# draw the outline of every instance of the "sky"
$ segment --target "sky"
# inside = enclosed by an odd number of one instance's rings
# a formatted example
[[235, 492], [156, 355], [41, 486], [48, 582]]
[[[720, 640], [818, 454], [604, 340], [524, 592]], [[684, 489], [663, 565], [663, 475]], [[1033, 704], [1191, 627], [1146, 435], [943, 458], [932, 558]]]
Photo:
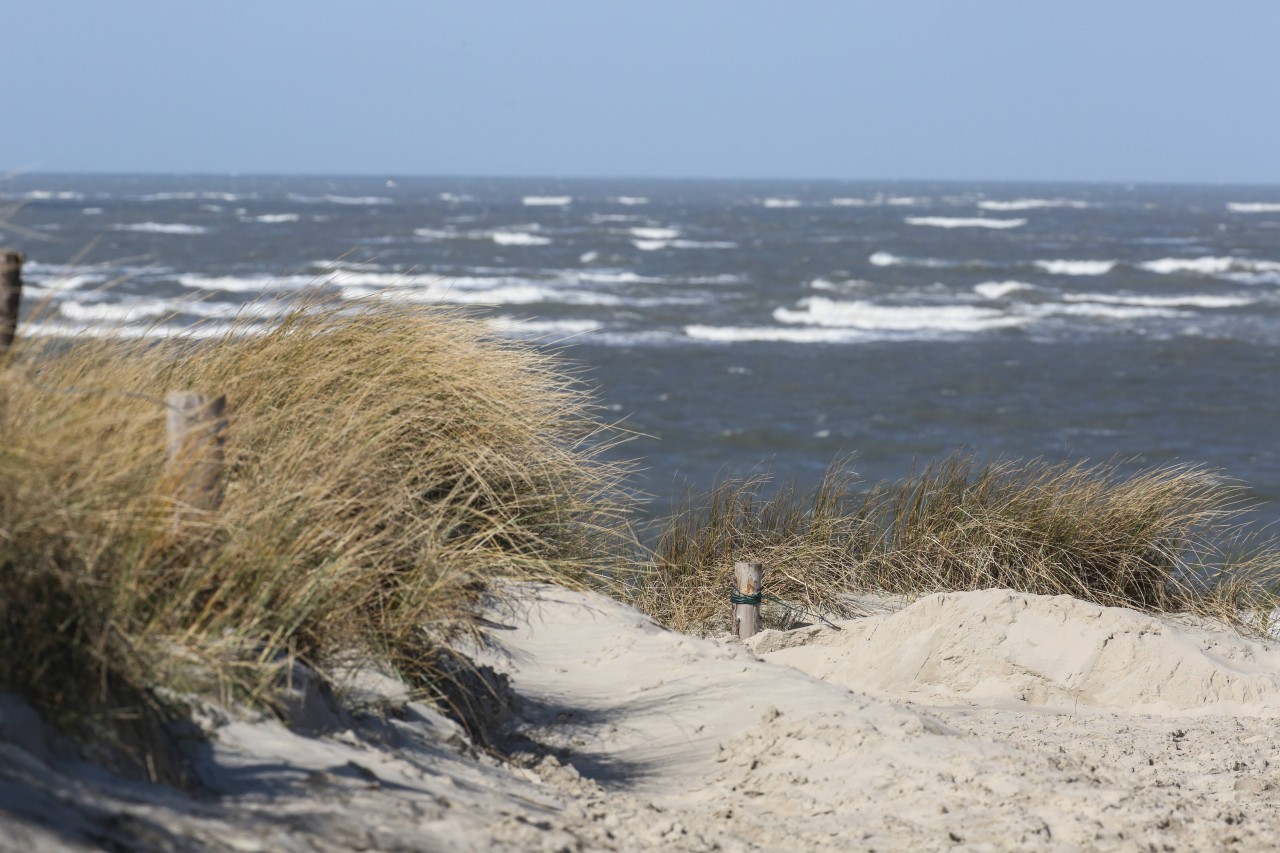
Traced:
[[9, 27], [4, 48], [10, 120], [0, 139], [0, 171], [638, 177], [1026, 180], [1280, 184], [1280, 4], [1271, 0], [791, 0], [492, 0], [335, 2], [324, 0], [2, 0]]

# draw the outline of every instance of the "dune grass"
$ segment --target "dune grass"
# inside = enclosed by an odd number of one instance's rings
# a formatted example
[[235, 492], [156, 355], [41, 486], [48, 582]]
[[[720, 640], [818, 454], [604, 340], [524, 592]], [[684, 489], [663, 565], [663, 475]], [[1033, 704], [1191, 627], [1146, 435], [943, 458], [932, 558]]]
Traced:
[[914, 596], [932, 592], [1000, 587], [1040, 594], [1065, 594], [1102, 604], [1151, 611], [1185, 611], [1222, 619], [1241, 627], [1261, 625], [1259, 614], [1270, 613], [1274, 583], [1280, 576], [1280, 550], [1252, 537], [1242, 522], [1248, 510], [1242, 490], [1199, 466], [1170, 466], [1126, 474], [1121, 463], [979, 462], [959, 454], [931, 464], [900, 482], [860, 489], [847, 459], [834, 464], [818, 487], [808, 493], [785, 487], [769, 493], [767, 477], [723, 480], [706, 495], [687, 495], [681, 507], [660, 529], [651, 570], [632, 594], [639, 607], [679, 630], [713, 632], [727, 628], [734, 560], [760, 561], [766, 565], [766, 592], [804, 608], [812, 619], [822, 614], [847, 615], [848, 606], [841, 593], [868, 591]]
[[[0, 447], [0, 686], [28, 695], [48, 716], [63, 721], [131, 714], [156, 684], [269, 703], [283, 661], [296, 656], [315, 662], [336, 651], [360, 650], [420, 675], [438, 648], [472, 625], [475, 598], [486, 580], [501, 575], [587, 584], [628, 538], [622, 469], [598, 458], [609, 439], [593, 416], [591, 398], [552, 354], [491, 336], [484, 324], [444, 309], [403, 310], [383, 305], [329, 307], [304, 303], [264, 334], [229, 333], [207, 340], [133, 341], [110, 337], [64, 342], [22, 340], [0, 372], [4, 441]], [[174, 389], [227, 395], [225, 499], [216, 512], [180, 512], [164, 488], [165, 394]]]

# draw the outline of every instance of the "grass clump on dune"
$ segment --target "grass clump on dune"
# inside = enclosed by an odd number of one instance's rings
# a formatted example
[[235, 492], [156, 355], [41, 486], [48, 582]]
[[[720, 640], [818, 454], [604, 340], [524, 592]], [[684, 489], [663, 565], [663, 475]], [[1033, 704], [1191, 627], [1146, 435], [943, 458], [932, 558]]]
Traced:
[[1039, 594], [1066, 594], [1101, 604], [1151, 611], [1185, 611], [1222, 618], [1242, 626], [1270, 607], [1269, 587], [1280, 574], [1280, 551], [1255, 544], [1239, 521], [1246, 510], [1240, 489], [1195, 466], [1169, 466], [1126, 475], [1119, 464], [1051, 463], [1043, 461], [978, 463], [970, 457], [952, 456], [892, 485], [883, 483], [860, 493], [845, 462], [833, 466], [820, 486], [807, 494], [788, 488], [763, 498], [764, 479], [723, 481], [708, 495], [691, 497], [661, 530], [652, 569], [636, 593], [637, 603], [661, 621], [684, 630], [719, 630], [728, 619], [727, 590], [731, 588], [735, 559], [766, 563], [766, 591], [815, 613], [847, 614], [840, 592], [865, 591], [917, 595], [931, 592], [1001, 587]]
[[[264, 334], [153, 342], [106, 338], [65, 343], [21, 342], [0, 375], [5, 441], [0, 449], [0, 687], [24, 693], [52, 716], [101, 711], [146, 694], [151, 685], [190, 686], [269, 701], [281, 660], [295, 655], [316, 661], [335, 651], [358, 650], [421, 672], [433, 648], [471, 625], [473, 601], [483, 580], [502, 575], [584, 582], [602, 569], [603, 541], [625, 534], [620, 468], [598, 461], [601, 438], [589, 395], [567, 377], [556, 359], [531, 347], [493, 338], [483, 324], [444, 310], [404, 310], [376, 305], [340, 310], [302, 305]], [[225, 500], [213, 513], [184, 512], [176, 528], [173, 502], [164, 492], [165, 394], [174, 389], [227, 395]]]

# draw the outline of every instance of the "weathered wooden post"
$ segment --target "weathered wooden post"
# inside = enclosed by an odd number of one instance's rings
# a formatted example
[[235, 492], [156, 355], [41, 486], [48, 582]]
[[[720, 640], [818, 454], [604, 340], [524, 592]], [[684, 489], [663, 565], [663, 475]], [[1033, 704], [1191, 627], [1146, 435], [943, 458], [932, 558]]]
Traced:
[[734, 618], [734, 633], [741, 639], [749, 638], [759, 631], [759, 612], [762, 596], [763, 565], [759, 563], [735, 562], [734, 568], [735, 572], [736, 590], [731, 596], [731, 602], [735, 605]]
[[223, 499], [224, 435], [227, 425], [225, 395], [214, 397], [192, 392], [172, 392], [167, 396], [168, 416], [168, 448], [166, 478], [167, 493], [179, 504], [175, 520], [179, 522], [185, 510], [212, 511], [219, 507]]
[[0, 356], [10, 349], [16, 335], [21, 298], [22, 286], [21, 270], [25, 259], [24, 255], [15, 251], [5, 251], [0, 259]]

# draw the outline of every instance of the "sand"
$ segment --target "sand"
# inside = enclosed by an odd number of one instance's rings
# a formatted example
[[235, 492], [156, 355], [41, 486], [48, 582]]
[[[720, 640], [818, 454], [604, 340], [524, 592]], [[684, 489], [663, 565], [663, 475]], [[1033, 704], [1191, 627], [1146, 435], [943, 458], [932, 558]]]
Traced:
[[610, 598], [539, 584], [512, 584], [490, 610], [488, 641], [472, 653], [508, 680], [492, 699], [498, 750], [479, 749], [456, 724], [409, 698], [399, 681], [364, 668], [349, 673], [335, 695], [301, 669], [291, 728], [242, 710], [205, 706], [191, 755], [203, 787], [191, 792], [121, 780], [82, 762], [13, 696], [0, 701], [0, 831], [5, 849], [450, 850], [1261, 850], [1279, 844], [1280, 653], [1274, 644], [1240, 638], [1219, 626], [1000, 590], [930, 596], [894, 612], [786, 633], [767, 631], [745, 644], [676, 635]]

